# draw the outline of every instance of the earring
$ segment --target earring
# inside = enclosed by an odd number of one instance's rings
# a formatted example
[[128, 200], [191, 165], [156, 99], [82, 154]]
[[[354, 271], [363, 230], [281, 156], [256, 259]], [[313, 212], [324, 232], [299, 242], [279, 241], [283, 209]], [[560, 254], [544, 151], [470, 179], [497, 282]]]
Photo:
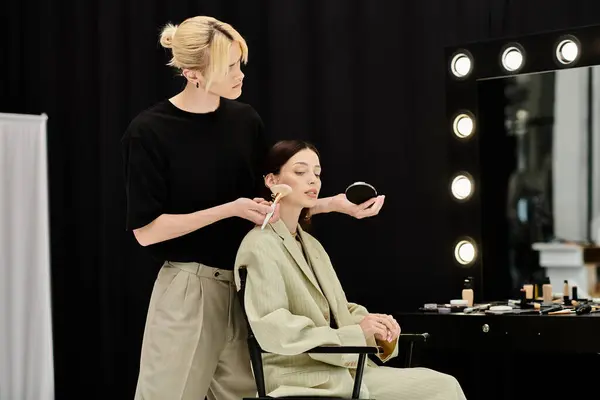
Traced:
[[199, 88], [199, 82], [196, 83], [196, 88]]

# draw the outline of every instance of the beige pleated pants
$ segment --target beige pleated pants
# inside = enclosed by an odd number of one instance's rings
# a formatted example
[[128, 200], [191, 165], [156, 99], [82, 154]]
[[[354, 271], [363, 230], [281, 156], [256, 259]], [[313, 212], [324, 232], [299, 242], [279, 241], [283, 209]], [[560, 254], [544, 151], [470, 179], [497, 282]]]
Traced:
[[252, 373], [247, 343], [247, 330], [237, 295], [232, 271], [216, 269], [196, 263], [184, 263], [166, 262], [159, 272], [150, 301], [142, 347], [140, 369], [135, 400], [204, 400], [205, 396], [210, 400], [240, 400], [245, 397], [255, 397], [257, 392]]

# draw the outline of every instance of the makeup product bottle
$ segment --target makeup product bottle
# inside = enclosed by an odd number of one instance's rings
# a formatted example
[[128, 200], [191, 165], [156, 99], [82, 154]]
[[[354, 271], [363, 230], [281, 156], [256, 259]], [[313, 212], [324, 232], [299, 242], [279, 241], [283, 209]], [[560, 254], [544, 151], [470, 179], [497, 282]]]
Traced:
[[473, 306], [474, 294], [472, 287], [472, 278], [468, 278], [464, 280], [464, 286], [462, 292], [462, 298], [463, 300], [467, 300], [468, 307], [472, 307]]
[[524, 309], [527, 303], [526, 297], [526, 293], [525, 289], [521, 288], [520, 291], [520, 307]]
[[566, 280], [564, 280], [563, 291], [563, 300], [565, 305], [569, 305], [570, 304], [569, 300], [569, 288], [568, 281]]
[[540, 278], [536, 280], [534, 297], [535, 301], [542, 302], [543, 302], [543, 288], [545, 284], [549, 283], [549, 281], [547, 277], [543, 277], [545, 278]]
[[534, 297], [533, 296], [533, 285], [531, 284], [525, 284], [523, 287], [525, 291], [527, 301], [533, 301]]
[[572, 300], [578, 300], [578, 289], [577, 285], [572, 285]]
[[551, 286], [549, 277], [546, 277], [545, 282], [543, 285], [542, 289], [543, 295], [543, 303], [546, 304], [551, 304], [553, 300], [552, 285]]

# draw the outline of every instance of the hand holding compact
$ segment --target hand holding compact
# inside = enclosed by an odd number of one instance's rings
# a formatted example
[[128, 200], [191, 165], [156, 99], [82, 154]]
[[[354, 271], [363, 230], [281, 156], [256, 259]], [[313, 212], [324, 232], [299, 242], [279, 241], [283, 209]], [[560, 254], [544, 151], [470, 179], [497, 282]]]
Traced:
[[360, 219], [371, 217], [377, 215], [383, 206], [385, 199], [385, 195], [378, 195], [376, 190], [373, 186], [363, 182], [355, 182], [346, 189], [345, 193], [340, 194], [332, 198], [332, 208], [336, 211], [349, 215], [355, 218]]

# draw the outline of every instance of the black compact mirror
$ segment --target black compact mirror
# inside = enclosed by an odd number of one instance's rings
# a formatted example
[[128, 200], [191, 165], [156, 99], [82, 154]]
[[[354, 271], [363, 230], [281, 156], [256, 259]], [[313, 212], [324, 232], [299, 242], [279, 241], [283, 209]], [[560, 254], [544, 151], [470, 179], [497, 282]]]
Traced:
[[347, 187], [345, 194], [348, 200], [353, 203], [358, 205], [363, 203], [377, 196], [377, 192], [375, 188], [371, 185], [364, 182], [356, 182]]

